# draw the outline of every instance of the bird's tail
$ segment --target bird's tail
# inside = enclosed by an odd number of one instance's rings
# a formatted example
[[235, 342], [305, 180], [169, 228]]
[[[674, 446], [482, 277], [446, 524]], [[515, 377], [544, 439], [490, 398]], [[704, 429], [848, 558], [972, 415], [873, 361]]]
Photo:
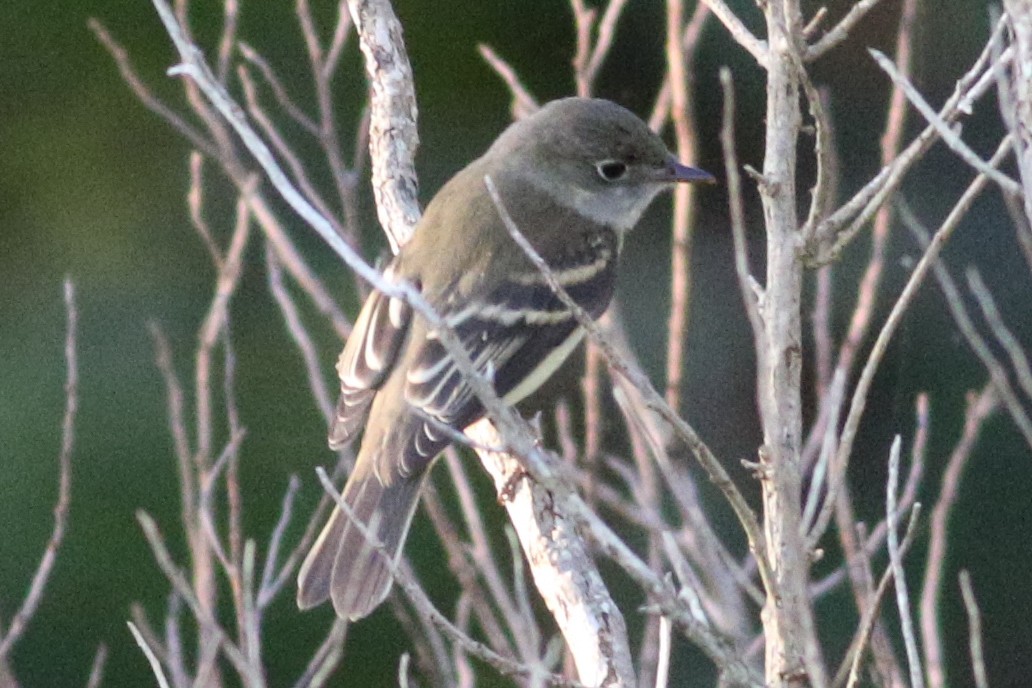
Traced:
[[[415, 510], [427, 470], [411, 476], [394, 475], [394, 480], [388, 485], [383, 484], [372, 469], [374, 461], [360, 461], [344, 488], [343, 499], [351, 511], [350, 516], [336, 508], [299, 570], [297, 604], [302, 609], [313, 607], [330, 598], [339, 617], [354, 620], [367, 616], [382, 602], [390, 590], [393, 580], [390, 568], [397, 562]], [[368, 534], [382, 545], [382, 549], [361, 532], [355, 520], [363, 523]]]

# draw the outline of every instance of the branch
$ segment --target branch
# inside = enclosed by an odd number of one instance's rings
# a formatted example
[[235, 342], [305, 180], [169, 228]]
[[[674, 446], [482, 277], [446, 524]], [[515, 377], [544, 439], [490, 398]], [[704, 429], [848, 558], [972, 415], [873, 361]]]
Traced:
[[[672, 233], [671, 244], [671, 304], [667, 322], [666, 401], [676, 412], [681, 406], [686, 341], [691, 302], [691, 262], [696, 212], [695, 189], [693, 185], [680, 184], [673, 191]], [[683, 39], [685, 21], [683, 0], [667, 0], [666, 42], [665, 47], [670, 98], [669, 117], [674, 129], [677, 158], [683, 161], [695, 159], [697, 151], [697, 129], [695, 117], [689, 101], [691, 90], [694, 84], [693, 67], [696, 44], [685, 46]]]
[[935, 130], [947, 146], [969, 165], [998, 185], [1006, 194], [1019, 199], [1022, 194], [1021, 186], [1008, 176], [1000, 172], [973, 152], [951, 128], [947, 122], [934, 111], [917, 90], [896, 68], [894, 64], [880, 51], [869, 49], [870, 53], [877, 63], [903, 91], [910, 101]]
[[922, 645], [929, 685], [933, 688], [940, 688], [945, 685], [945, 670], [943, 664], [943, 650], [939, 619], [942, 574], [947, 560], [948, 521], [959, 494], [963, 473], [972, 455], [974, 445], [986, 420], [999, 406], [999, 398], [990, 383], [977, 396], [969, 395], [962, 434], [951, 454], [941, 481], [942, 485], [937, 502], [932, 510], [927, 561], [920, 601], [920, 613]]
[[[935, 275], [944, 294], [955, 323], [973, 351], [988, 371], [991, 380], [1004, 405], [1028, 445], [1032, 448], [1032, 420], [1025, 411], [1010, 381], [1009, 375], [986, 341], [975, 327], [961, 298], [960, 293], [946, 267], [940, 263], [934, 265]], [[902, 212], [901, 217], [910, 231], [917, 237], [922, 244], [927, 243], [927, 233], [911, 212]]]
[[989, 682], [987, 676], [984, 658], [982, 633], [981, 614], [974, 593], [969, 574], [966, 570], [959, 573], [959, 581], [968, 619], [969, 631], [969, 644], [973, 675], [976, 688], [989, 688]]
[[414, 162], [418, 142], [416, 101], [411, 67], [403, 43], [401, 26], [387, 0], [348, 0], [348, 6], [360, 38], [360, 43], [371, 85], [369, 143], [372, 166], [372, 181], [378, 216], [394, 253], [408, 240], [421, 214], [417, 198], [418, 188]]
[[753, 344], [763, 351], [757, 362], [757, 396], [763, 433], [757, 469], [763, 499], [765, 558], [773, 575], [765, 582], [766, 601], [761, 615], [765, 642], [765, 679], [772, 688], [781, 688], [803, 682], [822, 688], [828, 683], [819, 645], [813, 607], [807, 592], [811, 554], [802, 531], [802, 395], [801, 391], [802, 349], [801, 305], [803, 274], [797, 207], [797, 152], [801, 130], [800, 87], [806, 78], [800, 53], [802, 22], [798, 1], [767, 3], [763, 5], [769, 46], [766, 61], [766, 132], [762, 178], [759, 187], [764, 216], [767, 242], [766, 290], [761, 312], [764, 323], [763, 336]]
[[[580, 681], [589, 686], [636, 686], [624, 617], [611, 598], [588, 550], [576, 529], [576, 521], [565, 511], [564, 504], [548, 489], [532, 480], [523, 479], [524, 472], [519, 460], [510, 454], [481, 450], [477, 453], [494, 480], [496, 489], [519, 539], [532, 572], [535, 584], [563, 634], [574, 660]], [[489, 422], [482, 421], [467, 428], [466, 433], [483, 445], [500, 445], [505, 441]]]
[[54, 521], [52, 531], [22, 604], [12, 618], [6, 634], [0, 636], [0, 666], [5, 665], [8, 654], [21, 637], [37, 609], [50, 578], [61, 545], [66, 531], [71, 494], [71, 466], [75, 437], [75, 426], [78, 408], [78, 376], [77, 335], [78, 313], [76, 306], [74, 283], [67, 277], [64, 284], [64, 297], [67, 323], [64, 350], [66, 364], [65, 407], [62, 425], [61, 444], [58, 456], [59, 476], [57, 501], [53, 509]]
[[[935, 263], [943, 247], [988, 181], [984, 175], [979, 174], [970, 184], [935, 234], [912, 273], [881, 329], [864, 366], [856, 386], [844, 425], [840, 434], [837, 461], [841, 466], [847, 466], [860, 420], [867, 402], [867, 396], [875, 374], [886, 351], [889, 343], [928, 272]], [[1009, 137], [1004, 138], [989, 164], [998, 165], [1010, 150]]]
[[[845, 248], [897, 189], [906, 173], [927, 151], [938, 138], [938, 131], [930, 124], [889, 164], [884, 166], [862, 189], [819, 224], [814, 231], [815, 242], [807, 247], [809, 262], [813, 265], [822, 265], [836, 259]], [[949, 124], [970, 112], [972, 103], [990, 88], [994, 73], [991, 66], [1005, 64], [1012, 58], [1013, 52], [1010, 48], [997, 56], [992, 48], [1004, 29], [1004, 22], [1000, 21], [979, 57], [968, 71], [957, 82], [954, 92], [939, 111], [939, 118]]]
[[514, 120], [519, 120], [533, 113], [539, 108], [539, 104], [527, 88], [523, 85], [515, 71], [506, 61], [495, 53], [492, 48], [484, 44], [479, 44], [478, 50], [483, 58], [498, 75], [509, 89], [512, 99], [510, 110]]
[[861, 0], [854, 4], [844, 18], [820, 39], [805, 50], [804, 57], [805, 61], [814, 61], [843, 42], [849, 35], [850, 31], [882, 0]]
[[766, 67], [769, 56], [769, 51], [767, 42], [759, 39], [745, 26], [734, 11], [722, 0], [702, 0], [724, 25], [735, 41], [750, 53], [761, 67]]
[[159, 660], [137, 627], [131, 622], [127, 622], [128, 627], [137, 643], [147, 659], [159, 688], [170, 688], [168, 681], [164, 674], [161, 664]]
[[903, 555], [900, 547], [897, 522], [899, 514], [897, 506], [901, 439], [897, 434], [891, 447], [888, 473], [886, 518], [888, 529], [888, 547], [893, 574], [900, 622], [909, 665], [912, 688], [924, 688], [923, 672], [914, 631], [912, 614], [910, 610], [908, 589], [905, 579], [903, 565]]

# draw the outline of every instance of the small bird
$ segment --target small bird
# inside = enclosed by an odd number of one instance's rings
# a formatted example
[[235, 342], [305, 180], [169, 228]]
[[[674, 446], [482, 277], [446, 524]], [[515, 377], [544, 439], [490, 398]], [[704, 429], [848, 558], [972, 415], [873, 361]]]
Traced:
[[[506, 129], [486, 152], [447, 182], [430, 202], [412, 237], [383, 273], [386, 280], [413, 284], [464, 344], [477, 370], [492, 377], [498, 395], [514, 405], [540, 386], [560, 365], [583, 338], [583, 328], [508, 233], [484, 183], [489, 175], [513, 220], [575, 302], [595, 319], [605, 311], [614, 293], [617, 262], [624, 238], [659, 192], [681, 182], [713, 182], [709, 173], [680, 164], [642, 120], [621, 106], [601, 99], [568, 98], [554, 101]], [[402, 300], [374, 291], [367, 299], [336, 365], [342, 387], [329, 437], [330, 448], [342, 449], [365, 428], [357, 460], [342, 494], [351, 516], [336, 508], [299, 570], [297, 603], [304, 610], [331, 599], [338, 616], [354, 620], [367, 616], [383, 601], [392, 586], [391, 561], [397, 562], [424, 482], [436, 457], [452, 442], [442, 425], [460, 431], [482, 417], [485, 410], [431, 327]], [[372, 546], [352, 521], [359, 519], [383, 546]]]

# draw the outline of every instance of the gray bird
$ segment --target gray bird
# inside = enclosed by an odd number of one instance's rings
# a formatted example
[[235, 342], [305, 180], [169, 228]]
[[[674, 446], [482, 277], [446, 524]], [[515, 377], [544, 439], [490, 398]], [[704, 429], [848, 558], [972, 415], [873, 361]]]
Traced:
[[[485, 187], [484, 177], [491, 176], [510, 215], [574, 300], [595, 319], [605, 311], [614, 293], [617, 264], [625, 233], [633, 227], [657, 194], [679, 182], [713, 182], [710, 174], [678, 163], [658, 136], [630, 111], [606, 100], [570, 98], [550, 102], [533, 115], [511, 125], [484, 154], [448, 181], [431, 201], [413, 235], [385, 271], [385, 279], [412, 283], [462, 341], [478, 371], [492, 374], [497, 393], [512, 404], [534, 391], [555, 371], [584, 337], [582, 328], [508, 233]], [[341, 391], [329, 440], [331, 449], [344, 448], [365, 428], [357, 460], [342, 494], [353, 516], [336, 509], [299, 570], [297, 602], [303, 610], [331, 598], [338, 616], [358, 620], [373, 611], [387, 595], [393, 582], [388, 559], [398, 560], [424, 482], [437, 455], [452, 442], [436, 423], [460, 430], [483, 417], [483, 407], [427, 323], [404, 302], [375, 290], [367, 299], [338, 362]], [[384, 548], [373, 547], [351, 520], [364, 522]]]

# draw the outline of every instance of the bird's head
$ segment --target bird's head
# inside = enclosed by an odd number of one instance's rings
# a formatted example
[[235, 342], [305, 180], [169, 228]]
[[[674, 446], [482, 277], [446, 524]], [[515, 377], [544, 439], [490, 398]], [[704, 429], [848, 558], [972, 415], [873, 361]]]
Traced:
[[602, 99], [567, 98], [550, 102], [534, 114], [512, 125], [498, 140], [488, 154], [501, 160], [507, 169], [515, 171], [564, 204], [598, 221], [623, 229], [633, 227], [656, 194], [678, 183], [713, 182], [713, 177], [707, 172], [681, 164], [669, 151], [661, 138], [633, 113], [614, 103]]

